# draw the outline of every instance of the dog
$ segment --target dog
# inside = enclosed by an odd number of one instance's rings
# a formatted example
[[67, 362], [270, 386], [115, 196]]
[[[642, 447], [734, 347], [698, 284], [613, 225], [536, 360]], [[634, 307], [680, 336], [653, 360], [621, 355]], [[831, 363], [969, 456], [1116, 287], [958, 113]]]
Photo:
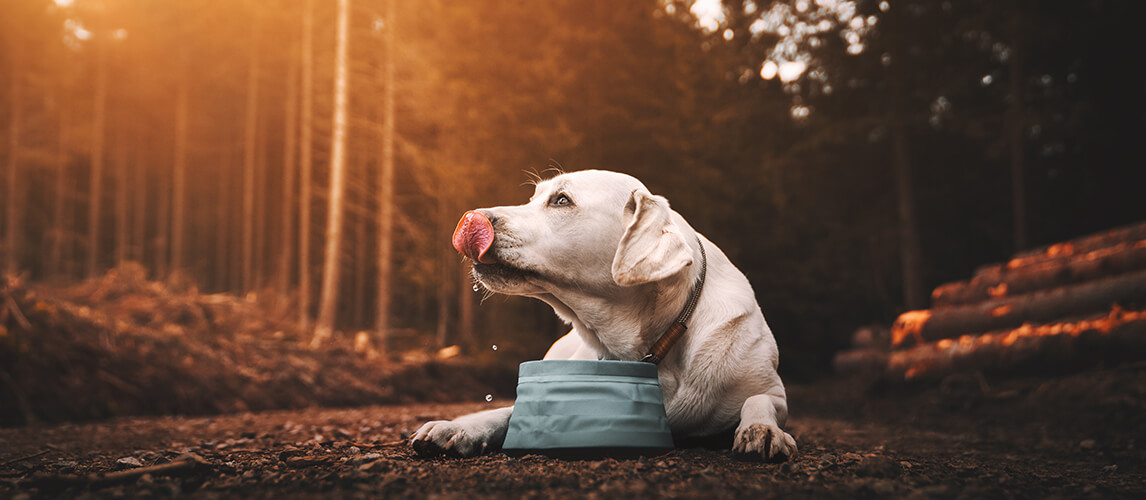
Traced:
[[[778, 348], [748, 280], [713, 243], [698, 233], [660, 196], [652, 194], [637, 178], [624, 174], [600, 170], [587, 170], [561, 174], [536, 183], [534, 194], [526, 204], [467, 211], [454, 234], [454, 246], [473, 262], [473, 278], [491, 292], [537, 298], [551, 306], [559, 317], [572, 326], [572, 331], [552, 344], [543, 359], [598, 359], [639, 361], [659, 358], [658, 377], [674, 438], [702, 437], [733, 431], [732, 450], [739, 455], [770, 461], [784, 461], [797, 453], [796, 439], [782, 429], [788, 414], [785, 389], [777, 372]], [[410, 445], [421, 455], [473, 456], [502, 447], [513, 406], [426, 423], [412, 435]], [[650, 351], [666, 331], [679, 321], [678, 340], [658, 355]], [[695, 311], [691, 318], [680, 319], [691, 301]]]

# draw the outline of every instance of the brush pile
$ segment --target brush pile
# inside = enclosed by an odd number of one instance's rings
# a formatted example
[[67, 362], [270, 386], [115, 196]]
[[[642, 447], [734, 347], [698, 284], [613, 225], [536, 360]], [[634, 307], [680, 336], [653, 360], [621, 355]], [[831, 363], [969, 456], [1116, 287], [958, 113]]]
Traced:
[[0, 425], [83, 420], [126, 415], [203, 414], [316, 406], [344, 406], [421, 401], [476, 401], [513, 383], [513, 373], [454, 360], [402, 363], [356, 354], [346, 341], [321, 350], [308, 350], [293, 322], [296, 313], [287, 299], [270, 294], [241, 297], [227, 294], [202, 294], [184, 280], [148, 281], [143, 267], [129, 263], [92, 280], [66, 287], [27, 284], [9, 275], [0, 288]]

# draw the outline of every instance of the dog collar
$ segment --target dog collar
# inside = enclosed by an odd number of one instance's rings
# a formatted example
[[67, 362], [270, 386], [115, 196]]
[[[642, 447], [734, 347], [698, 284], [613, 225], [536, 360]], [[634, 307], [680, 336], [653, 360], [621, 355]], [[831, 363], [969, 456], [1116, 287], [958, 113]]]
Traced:
[[658, 364], [686, 331], [687, 327], [686, 323], [694, 313], [705, 282], [707, 267], [707, 258], [703, 243], [698, 235], [696, 238], [700, 249], [702, 260], [701, 271], [682, 311], [661, 337], [651, 347], [649, 352], [640, 361]]

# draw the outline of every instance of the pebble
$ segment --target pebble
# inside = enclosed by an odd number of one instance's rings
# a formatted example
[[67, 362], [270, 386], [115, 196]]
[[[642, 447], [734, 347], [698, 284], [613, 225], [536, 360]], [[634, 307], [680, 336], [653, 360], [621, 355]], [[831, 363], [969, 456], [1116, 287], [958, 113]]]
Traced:
[[124, 457], [117, 459], [116, 463], [124, 466], [133, 467], [141, 467], [144, 465], [138, 458], [129, 456], [130, 457]]

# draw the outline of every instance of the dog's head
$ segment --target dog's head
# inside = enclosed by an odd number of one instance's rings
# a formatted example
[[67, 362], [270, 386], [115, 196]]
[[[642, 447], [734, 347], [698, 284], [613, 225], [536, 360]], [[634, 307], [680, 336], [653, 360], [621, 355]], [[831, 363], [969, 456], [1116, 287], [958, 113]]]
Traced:
[[661, 281], [678, 275], [694, 261], [686, 233], [691, 231], [671, 210], [666, 199], [652, 194], [639, 180], [627, 175], [608, 171], [589, 170], [565, 174], [537, 183], [534, 194], [527, 204], [474, 210], [464, 214], [452, 238], [455, 248], [474, 261], [474, 276], [487, 288], [498, 293], [535, 296], [569, 291], [590, 296], [607, 298], [626, 288]]

